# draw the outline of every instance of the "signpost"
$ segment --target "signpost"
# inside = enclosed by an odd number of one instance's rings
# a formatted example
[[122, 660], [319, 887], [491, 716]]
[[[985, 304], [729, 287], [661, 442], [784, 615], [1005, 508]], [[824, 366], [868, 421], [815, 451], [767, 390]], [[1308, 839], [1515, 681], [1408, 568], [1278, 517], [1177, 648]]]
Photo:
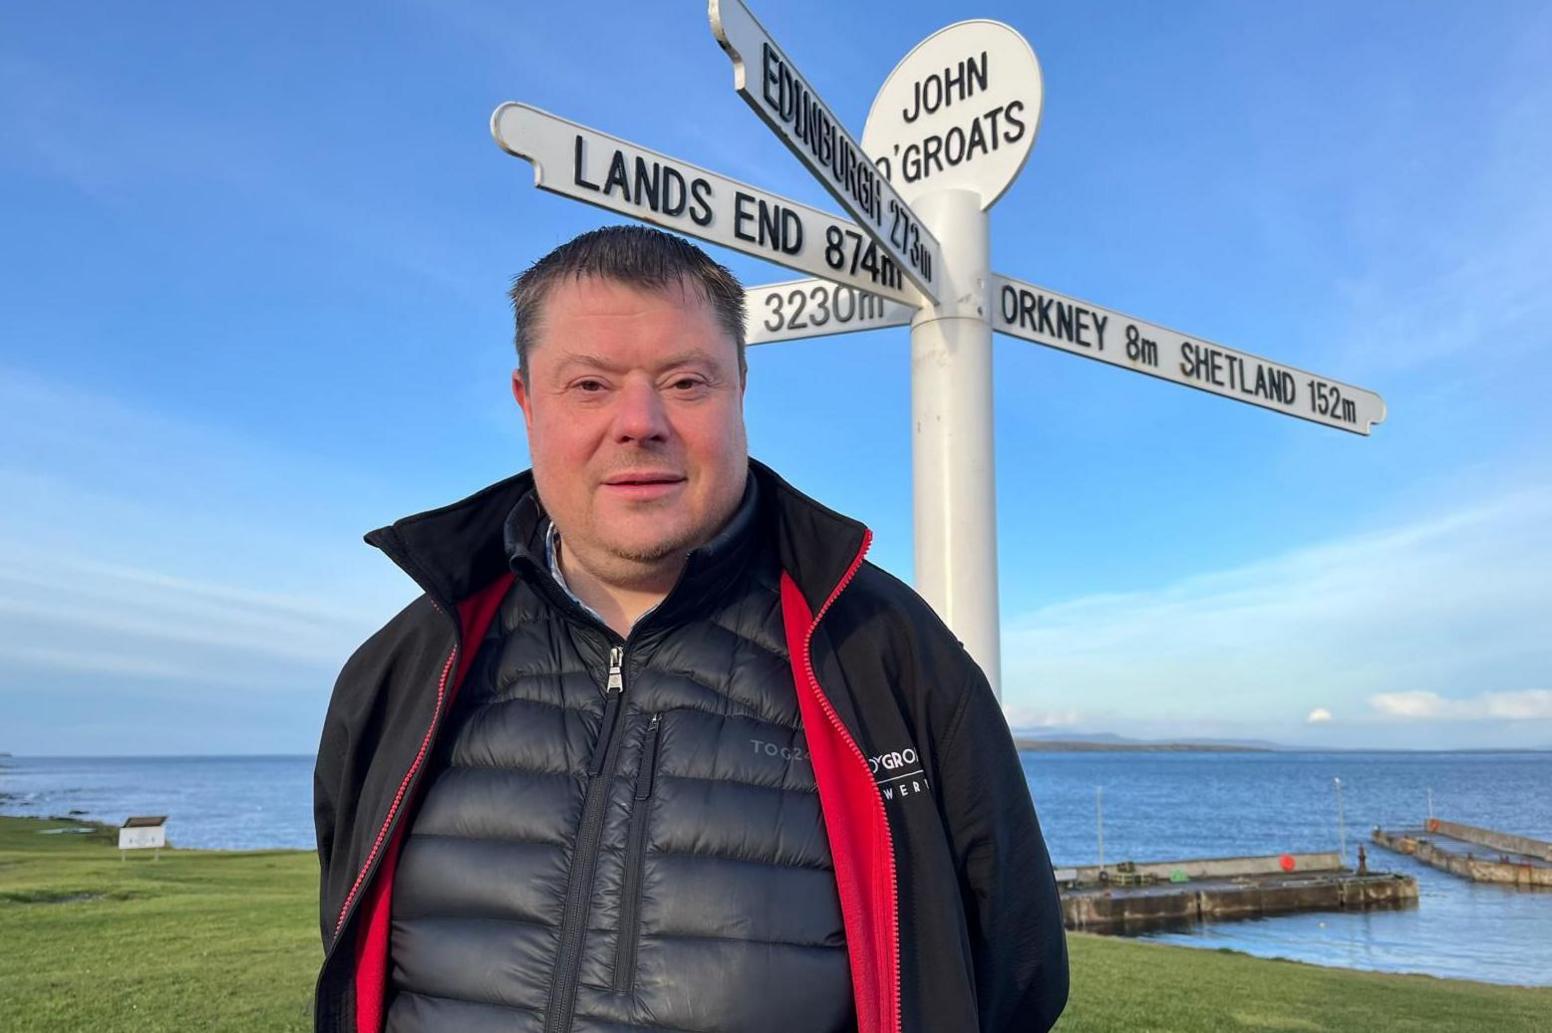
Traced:
[[818, 277], [747, 289], [747, 341], [771, 343], [910, 323], [916, 586], [965, 645], [1000, 696], [993, 432], [992, 332], [998, 332], [1355, 434], [1366, 435], [1387, 416], [1384, 401], [1371, 391], [1171, 330], [989, 270], [989, 210], [1021, 170], [1034, 143], [1044, 101], [1039, 61], [1023, 37], [1005, 24], [983, 20], [959, 22], [929, 36], [896, 65], [872, 104], [860, 145], [741, 0], [709, 0], [711, 32], [733, 63], [735, 90], [856, 221], [851, 222], [523, 105], [503, 103], [492, 116], [492, 131], [500, 147], [533, 163], [536, 186]]

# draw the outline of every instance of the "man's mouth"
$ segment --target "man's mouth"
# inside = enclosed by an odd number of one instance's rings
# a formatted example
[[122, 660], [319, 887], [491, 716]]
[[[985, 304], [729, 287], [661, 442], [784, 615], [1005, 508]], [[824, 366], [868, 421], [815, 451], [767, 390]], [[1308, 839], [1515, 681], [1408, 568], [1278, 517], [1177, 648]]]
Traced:
[[611, 495], [624, 500], [642, 502], [663, 499], [675, 494], [685, 482], [684, 476], [667, 472], [643, 472], [615, 474], [603, 483]]
[[605, 484], [611, 486], [665, 484], [675, 483], [684, 480], [684, 476], [670, 473], [644, 472], [640, 473], [617, 474], [605, 480]]

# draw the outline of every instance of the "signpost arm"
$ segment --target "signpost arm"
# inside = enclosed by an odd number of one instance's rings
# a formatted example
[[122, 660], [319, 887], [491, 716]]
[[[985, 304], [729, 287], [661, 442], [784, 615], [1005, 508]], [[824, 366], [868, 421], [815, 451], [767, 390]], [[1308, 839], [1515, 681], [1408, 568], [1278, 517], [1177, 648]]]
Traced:
[[1290, 366], [1193, 337], [1028, 283], [993, 273], [991, 277], [993, 328], [1001, 333], [1348, 432], [1365, 435], [1386, 418], [1386, 404], [1376, 393]]
[[922, 306], [911, 323], [912, 415], [916, 587], [977, 661], [1000, 700], [1000, 634], [998, 606], [988, 219], [977, 192], [954, 190], [931, 194], [918, 201], [916, 211], [944, 247], [942, 302]]
[[892, 264], [866, 260], [858, 252], [865, 238], [864, 229], [843, 219], [559, 117], [526, 104], [506, 102], [491, 115], [491, 131], [504, 151], [533, 163], [535, 186], [762, 259], [912, 306], [918, 296]]
[[[713, 35], [733, 63], [735, 90], [853, 217], [872, 241], [864, 252], [861, 239], [850, 242], [854, 261], [877, 268], [882, 250], [890, 280], [903, 272], [929, 300], [938, 298], [942, 247], [831, 111], [741, 0], [708, 0], [708, 16]], [[844, 249], [849, 242], [842, 240], [835, 245]]]
[[857, 331], [909, 325], [916, 308], [840, 284], [820, 279], [808, 279], [746, 288], [746, 343], [750, 345], [823, 336], [832, 336]]

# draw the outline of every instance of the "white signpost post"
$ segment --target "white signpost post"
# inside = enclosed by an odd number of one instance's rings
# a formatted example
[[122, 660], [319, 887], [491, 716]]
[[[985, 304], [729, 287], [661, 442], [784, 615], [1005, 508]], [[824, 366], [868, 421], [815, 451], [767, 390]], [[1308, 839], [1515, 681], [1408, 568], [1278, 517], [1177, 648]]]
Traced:
[[989, 293], [989, 232], [987, 211], [1020, 172], [1033, 146], [1042, 107], [1043, 85], [1038, 63], [1027, 41], [1001, 22], [965, 21], [936, 32], [910, 51], [890, 73], [871, 106], [863, 134], [863, 147], [940, 237], [948, 254], [943, 305], [922, 304], [911, 332], [915, 579], [917, 587], [967, 646], [1000, 696], [1000, 643], [994, 461], [994, 401]]
[[859, 145], [741, 0], [709, 0], [710, 30], [733, 64], [735, 90], [857, 221], [851, 222], [523, 105], [503, 103], [492, 116], [492, 132], [502, 148], [533, 163], [536, 186], [776, 263], [812, 278], [747, 289], [749, 343], [768, 343], [910, 324], [911, 335], [916, 586], [964, 643], [1000, 696], [993, 435], [992, 332], [1019, 338], [1352, 433], [1367, 435], [1386, 415], [1384, 400], [1370, 391], [1191, 336], [989, 271], [988, 210], [1024, 167], [1038, 128], [1044, 93], [1039, 63], [1025, 39], [1005, 24], [983, 20], [959, 22], [929, 36], [898, 63], [876, 96]]

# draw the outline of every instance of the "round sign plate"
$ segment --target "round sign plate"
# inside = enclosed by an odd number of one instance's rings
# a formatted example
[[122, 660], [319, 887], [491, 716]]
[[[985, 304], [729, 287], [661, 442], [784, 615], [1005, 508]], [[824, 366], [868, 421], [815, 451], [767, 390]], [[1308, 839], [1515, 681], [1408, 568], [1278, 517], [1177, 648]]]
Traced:
[[923, 40], [896, 65], [872, 104], [861, 141], [864, 150], [909, 205], [923, 196], [942, 190], [967, 190], [979, 194], [983, 211], [999, 198], [1022, 168], [1033, 145], [1041, 112], [1043, 89], [1039, 64], [1027, 41], [1010, 26], [991, 20], [969, 20], [948, 26]]

